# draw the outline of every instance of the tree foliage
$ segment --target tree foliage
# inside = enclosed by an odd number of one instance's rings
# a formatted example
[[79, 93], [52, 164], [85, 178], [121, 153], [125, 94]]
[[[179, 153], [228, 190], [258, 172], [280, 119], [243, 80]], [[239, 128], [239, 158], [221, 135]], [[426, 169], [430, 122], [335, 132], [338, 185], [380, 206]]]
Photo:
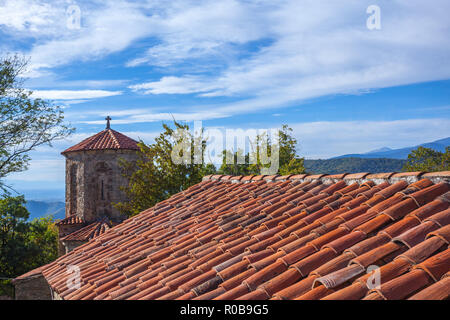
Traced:
[[[262, 169], [270, 167], [270, 164], [265, 164], [260, 155], [266, 153], [269, 159], [272, 155], [273, 150], [277, 150], [279, 154], [279, 165], [277, 173], [281, 175], [305, 173], [304, 163], [304, 159], [298, 157], [296, 150], [297, 140], [293, 137], [291, 128], [287, 125], [283, 125], [281, 129], [277, 131], [277, 143], [272, 142], [266, 133], [258, 135], [251, 144], [251, 151], [244, 155], [244, 151], [240, 149], [233, 153], [231, 150], [224, 150], [222, 164], [219, 170], [220, 174], [239, 175], [261, 174]], [[227, 163], [227, 159], [234, 159], [233, 163]], [[238, 161], [239, 158], [244, 159], [243, 164]], [[255, 158], [257, 161], [250, 161]]]
[[447, 146], [445, 152], [436, 151], [430, 148], [420, 147], [410, 153], [408, 157], [407, 161], [404, 167], [404, 171], [424, 171], [431, 172], [442, 171], [446, 171], [450, 170], [450, 146]]
[[[134, 162], [120, 160], [123, 174], [129, 181], [129, 185], [121, 188], [130, 200], [114, 204], [120, 211], [130, 216], [136, 214], [177, 193], [201, 181], [204, 175], [215, 173], [216, 169], [213, 164], [204, 164], [204, 158], [206, 146], [206, 141], [202, 132], [195, 134], [189, 133], [189, 126], [174, 121], [174, 129], [163, 123], [163, 131], [155, 140], [153, 144], [147, 145], [141, 140], [139, 144], [141, 149], [138, 160]], [[179, 163], [173, 161], [172, 154], [179, 155]], [[181, 145], [185, 145], [187, 150], [176, 149]]]
[[58, 251], [58, 233], [51, 216], [27, 221], [29, 213], [25, 207], [25, 200], [23, 196], [12, 197], [6, 194], [0, 201], [0, 277], [5, 278], [13, 278], [52, 261], [56, 259]]
[[280, 163], [279, 174], [283, 175], [294, 174], [301, 174], [305, 173], [304, 162], [304, 158], [299, 158], [296, 152], [297, 140], [293, 137], [292, 132], [294, 130], [287, 125], [283, 125], [281, 129], [278, 132]]
[[27, 169], [30, 158], [28, 154], [30, 151], [41, 145], [51, 145], [52, 141], [64, 138], [73, 132], [73, 129], [66, 126], [63, 122], [63, 113], [62, 108], [47, 101], [40, 99], [32, 99], [32, 92], [23, 88], [23, 78], [21, 78], [25, 70], [27, 63], [26, 59], [16, 56], [9, 56], [4, 58], [0, 58], [0, 187], [4, 192], [5, 188], [3, 180], [9, 173], [22, 171]]

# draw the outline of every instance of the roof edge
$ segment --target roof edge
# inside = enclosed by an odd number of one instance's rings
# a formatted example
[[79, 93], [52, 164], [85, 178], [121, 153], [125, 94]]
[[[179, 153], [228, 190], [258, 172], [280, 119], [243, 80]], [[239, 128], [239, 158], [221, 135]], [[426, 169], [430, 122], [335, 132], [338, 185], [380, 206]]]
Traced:
[[313, 180], [320, 180], [324, 183], [334, 183], [343, 180], [349, 183], [356, 182], [361, 182], [372, 181], [376, 184], [380, 184], [384, 182], [397, 182], [400, 180], [405, 180], [411, 183], [415, 182], [425, 177], [434, 183], [445, 182], [450, 183], [450, 171], [430, 172], [421, 172], [403, 172], [399, 173], [395, 172], [381, 173], [371, 173], [367, 172], [350, 174], [346, 173], [340, 174], [304, 174], [280, 176], [280, 175], [265, 176], [257, 175], [242, 176], [220, 175], [210, 175], [203, 177], [202, 181], [206, 181], [210, 180], [215, 181], [224, 181], [234, 183], [247, 183], [257, 181], [267, 181], [265, 182], [275, 181], [300, 180], [298, 181]]
[[68, 150], [67, 152], [67, 148], [65, 151], [60, 152], [61, 155], [63, 155], [71, 153], [78, 153], [76, 152], [83, 153], [91, 152], [93, 153], [98, 152], [102, 152], [108, 150], [121, 152], [122, 151], [128, 151], [135, 152], [139, 151], [138, 149], [123, 147], [119, 148], [121, 149], [115, 148], [109, 148], [99, 149], [81, 150]]

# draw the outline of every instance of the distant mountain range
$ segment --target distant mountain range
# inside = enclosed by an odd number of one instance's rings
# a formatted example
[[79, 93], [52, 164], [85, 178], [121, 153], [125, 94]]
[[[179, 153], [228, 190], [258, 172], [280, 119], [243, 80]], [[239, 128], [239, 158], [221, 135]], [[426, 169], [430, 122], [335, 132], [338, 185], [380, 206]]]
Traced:
[[42, 217], [50, 215], [54, 215], [54, 219], [63, 219], [65, 216], [65, 203], [60, 201], [45, 201], [27, 200], [26, 207], [30, 213], [29, 220], [33, 220], [33, 219]]
[[361, 154], [348, 154], [332, 158], [330, 159], [353, 158], [361, 158], [370, 159], [377, 158], [400, 159], [406, 159], [412, 150], [416, 149], [420, 146], [432, 149], [436, 151], [445, 152], [445, 148], [450, 145], [450, 137], [446, 138], [434, 141], [435, 142], [426, 143], [412, 147], [408, 147], [399, 149], [391, 149], [386, 147]]
[[324, 160], [305, 160], [304, 165], [307, 172], [311, 174], [328, 174], [351, 173], [368, 172], [372, 173], [395, 172], [401, 172], [406, 160], [396, 159], [370, 159], [358, 158], [339, 158]]

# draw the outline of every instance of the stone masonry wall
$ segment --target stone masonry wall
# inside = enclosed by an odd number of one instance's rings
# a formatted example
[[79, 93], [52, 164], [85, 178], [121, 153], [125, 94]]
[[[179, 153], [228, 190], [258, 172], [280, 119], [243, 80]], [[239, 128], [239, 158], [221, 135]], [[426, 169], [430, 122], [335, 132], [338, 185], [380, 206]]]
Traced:
[[65, 254], [71, 251], [77, 247], [87, 242], [85, 241], [62, 241], [62, 244], [64, 248], [64, 250], [63, 254]]
[[52, 300], [51, 290], [45, 278], [41, 275], [37, 275], [26, 279], [16, 280], [14, 284], [15, 286], [15, 300]]
[[[59, 231], [58, 235], [58, 239], [60, 239], [80, 229], [84, 226], [83, 224], [69, 225], [71, 224], [67, 225], [62, 225], [58, 226], [58, 231]], [[59, 240], [58, 243], [58, 256], [64, 255], [68, 252], [66, 246], [61, 242], [63, 241]]]
[[126, 186], [128, 181], [121, 175], [121, 171], [118, 162], [120, 158], [130, 161], [135, 161], [137, 158], [137, 152], [128, 150], [101, 150], [97, 151], [88, 151], [72, 152], [65, 154], [66, 158], [66, 216], [74, 214], [85, 219], [87, 223], [95, 220], [100, 217], [106, 216], [114, 220], [121, 220], [121, 213], [110, 204], [126, 200], [125, 194], [120, 190], [120, 186]]

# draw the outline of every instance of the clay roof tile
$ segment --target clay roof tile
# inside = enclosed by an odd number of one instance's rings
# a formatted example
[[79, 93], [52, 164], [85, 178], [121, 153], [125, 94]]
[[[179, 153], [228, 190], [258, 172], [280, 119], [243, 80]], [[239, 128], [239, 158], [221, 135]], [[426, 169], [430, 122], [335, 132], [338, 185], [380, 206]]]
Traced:
[[121, 133], [111, 129], [106, 129], [92, 136], [69, 148], [63, 151], [62, 154], [79, 151], [104, 150], [140, 150], [140, 149], [136, 141], [128, 137]]
[[[437, 285], [449, 267], [448, 259], [439, 253], [449, 245], [448, 185], [445, 174], [362, 174], [333, 175], [254, 176], [238, 177], [216, 175], [205, 177], [203, 181], [116, 226], [108, 226], [99, 222], [88, 224], [64, 240], [94, 238], [51, 264], [33, 272], [43, 275], [55, 291], [60, 293], [63, 299], [234, 299], [255, 298], [262, 299], [340, 299], [377, 299], [408, 298], [417, 291], [431, 297], [444, 297], [443, 286]], [[67, 264], [77, 264], [81, 267], [82, 288], [75, 290], [67, 287]], [[383, 278], [380, 290], [369, 290], [364, 281], [368, 279], [367, 269], [373, 264], [379, 265]], [[99, 139], [93, 148], [108, 145], [106, 140]], [[70, 216], [60, 224], [77, 222], [76, 217]]]

